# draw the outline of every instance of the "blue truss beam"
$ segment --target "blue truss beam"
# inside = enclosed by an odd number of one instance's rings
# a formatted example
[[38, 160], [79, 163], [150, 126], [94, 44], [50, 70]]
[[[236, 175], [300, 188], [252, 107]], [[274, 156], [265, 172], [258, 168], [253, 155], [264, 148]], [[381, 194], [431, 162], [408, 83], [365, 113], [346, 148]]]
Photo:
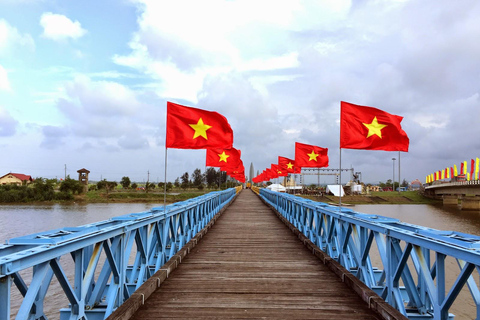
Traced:
[[[347, 208], [343, 208], [261, 188], [260, 196], [303, 233], [308, 238], [331, 257], [340, 263], [404, 315], [413, 319], [436, 319], [441, 320], [454, 319], [448, 311], [462, 289], [467, 286], [477, 307], [477, 318], [480, 318], [480, 289], [472, 274], [476, 269], [477, 275], [480, 268], [480, 237], [455, 231], [443, 231], [401, 222], [397, 219], [357, 212]], [[445, 260], [448, 256], [456, 259], [459, 265], [459, 276], [446, 274]], [[371, 254], [380, 255], [381, 266], [374, 267], [371, 261]], [[445, 280], [449, 276], [454, 277], [452, 286], [448, 287]]]

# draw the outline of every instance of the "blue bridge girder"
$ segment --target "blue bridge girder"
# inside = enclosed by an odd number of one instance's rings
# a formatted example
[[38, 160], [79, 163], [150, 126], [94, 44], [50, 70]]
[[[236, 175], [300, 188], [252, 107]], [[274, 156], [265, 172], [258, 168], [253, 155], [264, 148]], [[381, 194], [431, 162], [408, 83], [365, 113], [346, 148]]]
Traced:
[[[356, 212], [349, 208], [335, 206], [261, 188], [260, 196], [317, 246], [341, 264], [391, 305], [410, 319], [436, 319], [440, 320], [453, 319], [454, 315], [450, 314], [449, 310], [463, 287], [467, 285], [477, 309], [476, 319], [480, 319], [480, 288], [471, 274], [476, 270], [478, 275], [480, 264], [480, 237], [453, 231], [443, 231], [401, 222], [400, 220], [382, 216]], [[459, 272], [450, 288], [447, 287], [445, 262], [447, 258], [455, 259], [459, 267]], [[372, 261], [373, 255], [379, 255], [380, 266], [373, 266]]]
[[[103, 319], [107, 317], [193, 237], [228, 203], [233, 199], [238, 190], [233, 188], [223, 191], [213, 192], [196, 198], [162, 207], [157, 207], [145, 212], [127, 214], [107, 220], [78, 227], [69, 227], [28, 235], [7, 240], [5, 245], [0, 245], [0, 320], [10, 320], [12, 313], [12, 289], [16, 288], [23, 298], [18, 310], [15, 315], [15, 319], [47, 319], [44, 310], [44, 301], [53, 278], [57, 279], [70, 306], [60, 311], [60, 319]], [[74, 270], [73, 280], [69, 278], [59, 258], [73, 260]], [[26, 276], [32, 281], [25, 281]]]

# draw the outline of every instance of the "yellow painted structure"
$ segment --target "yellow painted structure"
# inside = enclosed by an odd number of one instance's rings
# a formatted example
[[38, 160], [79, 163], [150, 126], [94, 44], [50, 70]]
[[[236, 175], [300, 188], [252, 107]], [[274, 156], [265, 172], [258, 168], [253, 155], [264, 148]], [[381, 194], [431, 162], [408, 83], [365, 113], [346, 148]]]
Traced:
[[9, 173], [5, 175], [0, 177], [0, 185], [12, 184], [19, 185], [31, 183], [33, 180], [31, 177], [23, 174]]

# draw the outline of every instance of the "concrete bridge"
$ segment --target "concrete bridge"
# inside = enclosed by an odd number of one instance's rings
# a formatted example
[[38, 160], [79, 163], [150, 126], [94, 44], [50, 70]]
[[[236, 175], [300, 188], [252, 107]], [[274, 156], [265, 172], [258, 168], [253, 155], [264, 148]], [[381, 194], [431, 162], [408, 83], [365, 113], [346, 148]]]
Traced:
[[471, 180], [473, 181], [449, 182], [438, 182], [426, 187], [425, 188], [425, 194], [430, 197], [443, 200], [443, 205], [461, 205], [462, 210], [480, 210], [480, 180]]

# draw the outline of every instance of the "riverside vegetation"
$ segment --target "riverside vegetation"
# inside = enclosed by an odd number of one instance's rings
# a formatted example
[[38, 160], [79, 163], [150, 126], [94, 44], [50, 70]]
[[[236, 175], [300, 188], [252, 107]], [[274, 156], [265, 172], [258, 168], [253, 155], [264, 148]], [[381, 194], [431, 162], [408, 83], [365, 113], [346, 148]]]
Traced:
[[164, 192], [166, 188], [166, 202], [171, 203], [186, 200], [212, 191], [234, 187], [239, 184], [227, 180], [226, 173], [209, 167], [203, 175], [198, 168], [190, 175], [186, 171], [182, 176], [177, 178], [174, 183], [170, 182], [165, 183], [161, 182], [157, 184], [151, 182], [143, 183], [132, 183], [128, 177], [124, 176], [119, 183], [105, 179], [94, 184], [90, 184], [86, 187], [77, 180], [72, 179], [68, 176], [62, 182], [55, 179], [36, 178], [30, 185], [0, 185], [0, 203], [62, 202], [139, 202], [164, 203]]
[[[19, 186], [15, 185], [0, 185], [0, 203], [54, 202], [84, 202], [89, 203], [112, 202], [132, 202], [163, 203], [165, 196], [167, 204], [189, 199], [213, 191], [234, 187], [240, 184], [227, 180], [225, 172], [218, 171], [213, 168], [208, 168], [203, 175], [200, 169], [195, 169], [191, 176], [187, 171], [173, 182], [167, 182], [166, 186], [163, 182], [156, 184], [151, 182], [143, 183], [132, 183], [128, 177], [124, 176], [119, 183], [112, 181], [103, 180], [94, 184], [90, 184], [85, 193], [85, 185], [69, 177], [62, 181], [54, 179], [36, 178], [32, 184]], [[437, 201], [426, 198], [416, 191], [408, 191], [404, 192], [374, 192], [369, 195], [344, 196], [341, 203], [358, 204], [423, 204], [436, 203]], [[330, 203], [338, 203], [338, 197], [325, 195], [321, 196], [302, 196], [316, 201]], [[166, 188], [166, 196], [163, 194]]]

